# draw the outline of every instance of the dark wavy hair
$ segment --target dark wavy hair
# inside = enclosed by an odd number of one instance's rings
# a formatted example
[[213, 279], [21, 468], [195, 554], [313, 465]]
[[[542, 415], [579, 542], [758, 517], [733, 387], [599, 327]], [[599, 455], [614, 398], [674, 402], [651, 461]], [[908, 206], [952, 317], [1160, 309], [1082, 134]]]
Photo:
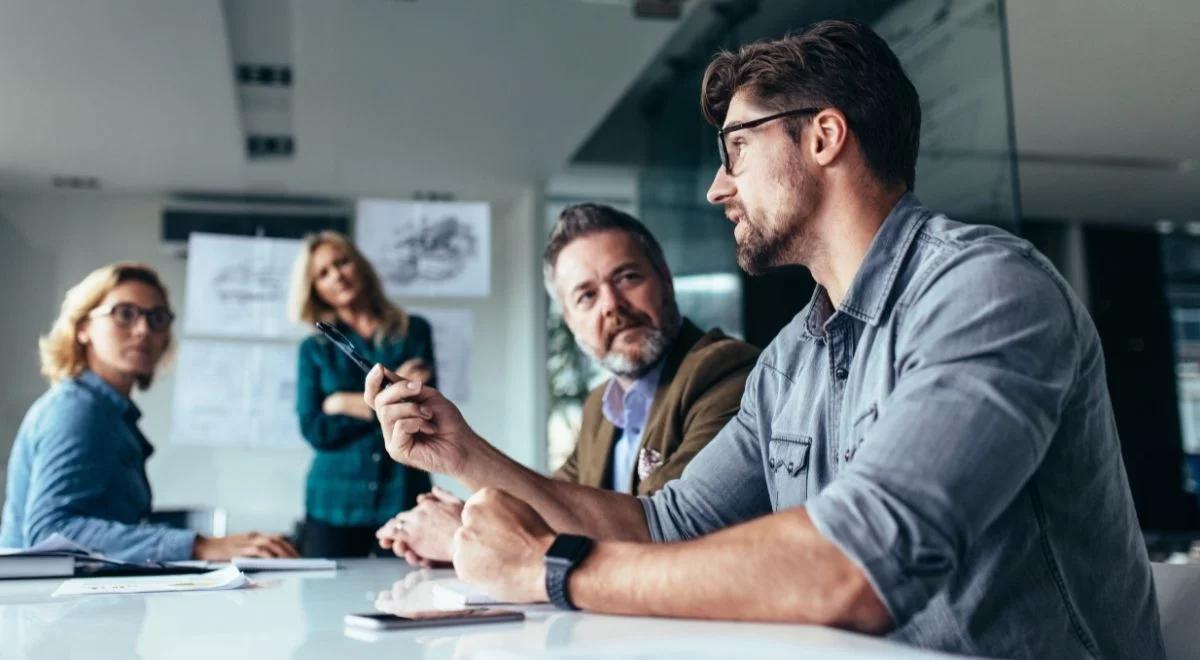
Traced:
[[[855, 20], [829, 20], [812, 24], [800, 32], [779, 39], [759, 41], [742, 46], [735, 52], [722, 50], [714, 56], [703, 77], [700, 105], [707, 120], [715, 126], [722, 126], [732, 97], [739, 91], [746, 92], [755, 103], [778, 113], [801, 107], [834, 107], [843, 113], [860, 146], [869, 170], [884, 184], [902, 183], [913, 190], [920, 137], [921, 113], [919, 95], [887, 43], [869, 27]], [[789, 131], [794, 140], [799, 138], [799, 129], [811, 116], [789, 119]]]

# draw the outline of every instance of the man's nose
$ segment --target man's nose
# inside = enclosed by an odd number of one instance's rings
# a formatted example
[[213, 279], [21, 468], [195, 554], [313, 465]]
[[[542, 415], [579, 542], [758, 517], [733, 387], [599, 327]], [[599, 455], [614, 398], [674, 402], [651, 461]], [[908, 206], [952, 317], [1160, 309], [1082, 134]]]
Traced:
[[625, 308], [625, 301], [623, 297], [614, 287], [608, 286], [602, 286], [599, 293], [602, 312], [605, 316], [612, 316]]
[[711, 184], [706, 194], [707, 201], [712, 204], [722, 205], [736, 193], [736, 188], [732, 177], [728, 174], [723, 166], [718, 166], [717, 171]]

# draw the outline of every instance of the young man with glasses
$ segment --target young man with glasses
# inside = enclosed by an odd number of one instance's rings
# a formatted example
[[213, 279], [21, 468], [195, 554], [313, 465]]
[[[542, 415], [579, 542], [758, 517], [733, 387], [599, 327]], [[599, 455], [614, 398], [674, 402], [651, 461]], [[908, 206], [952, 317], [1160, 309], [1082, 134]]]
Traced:
[[1164, 657], [1153, 585], [1123, 467], [1097, 333], [1085, 309], [1051, 265], [1026, 242], [995, 228], [959, 224], [923, 208], [913, 194], [920, 125], [919, 96], [882, 38], [858, 22], [828, 20], [793, 36], [718, 54], [706, 72], [701, 107], [719, 131], [723, 160], [707, 196], [733, 221], [739, 265], [752, 273], [783, 264], [805, 264], [819, 283], [809, 304], [763, 353], [747, 384], [740, 411], [676, 481], [651, 497], [634, 498], [549, 483], [498, 457], [438, 394], [402, 383], [380, 392], [381, 370], [373, 371], [368, 386], [393, 458], [455, 475], [478, 492], [466, 505], [453, 559], [460, 576], [502, 599], [553, 602], [604, 613], [819, 623], [875, 633], [931, 649], [994, 657]]

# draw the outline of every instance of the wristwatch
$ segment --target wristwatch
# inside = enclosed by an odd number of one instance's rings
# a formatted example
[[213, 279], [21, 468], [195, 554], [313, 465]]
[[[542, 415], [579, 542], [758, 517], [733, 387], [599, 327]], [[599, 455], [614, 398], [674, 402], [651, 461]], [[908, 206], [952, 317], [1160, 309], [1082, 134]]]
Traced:
[[567, 584], [569, 575], [590, 553], [594, 544], [593, 540], [587, 537], [568, 534], [558, 534], [544, 557], [545, 575], [545, 585], [550, 601], [560, 609], [575, 610], [579, 609], [570, 601]]

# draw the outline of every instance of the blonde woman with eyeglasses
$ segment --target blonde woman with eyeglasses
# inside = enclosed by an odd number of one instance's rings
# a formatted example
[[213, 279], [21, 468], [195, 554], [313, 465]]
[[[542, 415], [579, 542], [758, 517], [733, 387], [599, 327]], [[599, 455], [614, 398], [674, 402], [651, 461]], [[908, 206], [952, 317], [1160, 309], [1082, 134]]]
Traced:
[[[397, 512], [413, 508], [418, 494], [431, 490], [429, 474], [391, 461], [386, 453], [379, 425], [363, 399], [364, 375], [360, 368], [323, 335], [316, 333], [303, 342], [299, 351], [297, 409], [302, 434], [316, 452], [306, 483], [306, 517], [300, 547], [305, 556], [349, 557], [380, 553], [374, 532]], [[345, 236], [330, 230], [308, 237], [295, 262], [291, 295], [291, 316], [311, 329], [317, 320], [333, 324], [363, 356], [374, 363], [384, 364], [406, 378], [435, 386], [433, 337], [428, 321], [406, 313], [386, 299], [380, 279], [371, 265]]]
[[7, 490], [0, 532], [0, 547], [29, 548], [57, 533], [93, 550], [118, 559], [136, 562], [199, 559], [225, 560], [234, 556], [291, 557], [297, 554], [281, 536], [252, 533], [210, 538], [190, 531], [143, 523], [151, 510], [151, 492], [144, 465], [154, 450], [136, 425], [141, 413], [131, 398], [134, 387], [147, 390], [172, 343], [171, 327], [174, 317], [165, 287], [154, 270], [143, 264], [123, 262], [96, 269], [68, 292], [50, 332], [40, 340], [41, 371], [52, 387], [32, 405], [20, 426], [8, 466]]

